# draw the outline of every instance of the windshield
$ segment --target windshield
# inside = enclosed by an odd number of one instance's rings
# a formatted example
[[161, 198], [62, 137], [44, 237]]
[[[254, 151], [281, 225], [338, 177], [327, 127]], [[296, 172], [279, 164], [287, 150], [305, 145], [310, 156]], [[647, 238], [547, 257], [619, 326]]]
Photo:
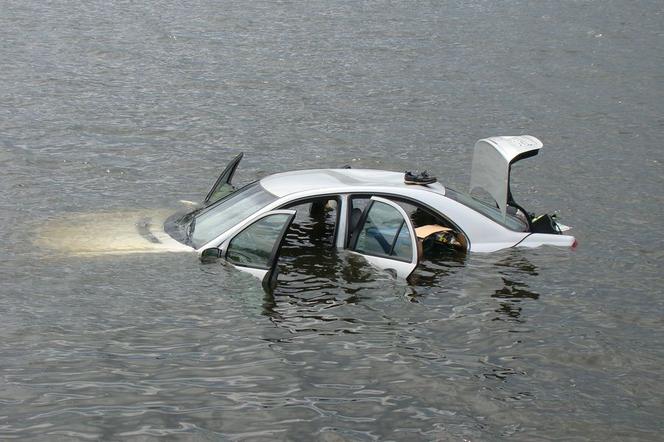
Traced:
[[265, 190], [257, 181], [233, 193], [196, 215], [192, 223], [192, 230], [190, 240], [194, 248], [198, 248], [212, 240], [254, 213], [258, 211], [278, 198]]
[[510, 230], [522, 232], [527, 231], [528, 225], [516, 217], [509, 214], [503, 215], [499, 208], [477, 199], [470, 195], [445, 187], [445, 196], [466, 206], [478, 212]]

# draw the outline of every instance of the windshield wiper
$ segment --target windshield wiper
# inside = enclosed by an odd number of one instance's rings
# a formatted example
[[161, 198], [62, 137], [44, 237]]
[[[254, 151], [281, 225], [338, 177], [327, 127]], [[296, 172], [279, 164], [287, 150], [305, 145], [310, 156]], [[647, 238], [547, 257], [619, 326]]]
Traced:
[[187, 243], [191, 245], [191, 240], [195, 228], [196, 218], [192, 216], [192, 219], [189, 225], [186, 230], [185, 238]]

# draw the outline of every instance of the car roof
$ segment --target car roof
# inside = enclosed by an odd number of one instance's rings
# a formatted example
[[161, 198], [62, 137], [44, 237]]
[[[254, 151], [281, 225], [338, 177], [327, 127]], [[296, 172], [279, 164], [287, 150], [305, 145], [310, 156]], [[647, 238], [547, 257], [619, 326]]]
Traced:
[[390, 171], [370, 169], [309, 169], [275, 174], [262, 178], [259, 183], [268, 191], [278, 197], [282, 197], [295, 193], [317, 190], [321, 193], [332, 192], [343, 192], [366, 191], [371, 188], [400, 193], [402, 189], [412, 190], [414, 187], [443, 195], [445, 194], [445, 188], [438, 182], [424, 186], [408, 185], [404, 183], [404, 173]]

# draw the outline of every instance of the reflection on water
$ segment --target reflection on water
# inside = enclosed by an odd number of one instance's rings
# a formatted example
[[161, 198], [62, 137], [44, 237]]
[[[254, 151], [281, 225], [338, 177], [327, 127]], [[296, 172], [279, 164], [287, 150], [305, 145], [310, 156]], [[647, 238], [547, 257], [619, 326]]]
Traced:
[[[14, 311], [3, 328], [3, 402], [12, 406], [11, 417], [0, 429], [4, 437], [46, 434], [50, 437], [103, 438], [187, 435], [228, 439], [308, 439], [313, 433], [321, 440], [385, 439], [396, 433], [405, 439], [482, 439], [489, 435], [535, 436], [532, 424], [542, 412], [537, 405], [546, 401], [556, 426], [576, 419], [570, 390], [589, 382], [612, 393], [611, 378], [588, 374], [587, 363], [567, 351], [565, 339], [552, 345], [547, 337], [567, 311], [550, 284], [559, 277], [547, 274], [538, 263], [553, 250], [530, 253], [512, 250], [490, 255], [450, 254], [422, 264], [408, 284], [368, 265], [361, 257], [333, 249], [333, 216], [316, 221], [300, 215], [289, 233], [280, 262], [280, 281], [274, 293], [266, 296], [256, 279], [225, 264], [203, 265], [190, 254], [110, 256], [78, 261], [54, 259], [25, 266], [6, 287], [14, 291], [30, 280], [34, 293], [1, 305]], [[594, 348], [603, 344], [593, 336], [575, 336], [569, 340], [573, 345]], [[585, 369], [554, 368], [567, 358]]]
[[[520, 318], [522, 310], [520, 303], [529, 299], [534, 300], [539, 299], [539, 294], [529, 290], [528, 285], [523, 281], [527, 275], [536, 276], [538, 275], [536, 266], [531, 263], [522, 255], [517, 257], [509, 257], [497, 263], [496, 266], [505, 267], [508, 269], [505, 276], [501, 276], [504, 286], [496, 290], [492, 296], [501, 300], [499, 309], [495, 310], [508, 318], [505, 319], [521, 322], [525, 321]], [[520, 279], [519, 275], [524, 275]]]
[[297, 215], [285, 238], [279, 262], [279, 282], [274, 293], [265, 297], [264, 312], [275, 323], [288, 327], [292, 327], [294, 331], [323, 331], [352, 333], [353, 325], [355, 321], [352, 317], [339, 317], [334, 314], [341, 307], [360, 303], [362, 290], [375, 285], [375, 277], [379, 272], [370, 266], [362, 257], [336, 249], [335, 242], [337, 215], [336, 205], [316, 207], [310, 204], [296, 206]]
[[[309, 204], [293, 207], [298, 210], [296, 218], [287, 234], [279, 264], [279, 283], [274, 293], [265, 295], [262, 312], [277, 325], [284, 326], [294, 332], [356, 333], [358, 321], [353, 317], [340, 316], [335, 313], [346, 311], [341, 307], [358, 305], [362, 300], [362, 292], [380, 287], [399, 294], [395, 300], [417, 303], [425, 302], [427, 297], [437, 295], [459, 276], [465, 273], [469, 257], [467, 253], [453, 248], [440, 249], [435, 255], [422, 262], [407, 281], [397, 280], [390, 273], [372, 267], [359, 255], [337, 250], [334, 244], [337, 211], [331, 209], [322, 214], [313, 215]], [[529, 288], [525, 281], [531, 276], [538, 276], [537, 267], [519, 252], [508, 252], [499, 257], [485, 256], [480, 259], [483, 276], [482, 293], [490, 293], [489, 297], [498, 301], [494, 311], [499, 314], [491, 319], [497, 322], [501, 320], [524, 323], [522, 302], [539, 299], [540, 295]], [[468, 289], [462, 285], [460, 289], [464, 292]]]

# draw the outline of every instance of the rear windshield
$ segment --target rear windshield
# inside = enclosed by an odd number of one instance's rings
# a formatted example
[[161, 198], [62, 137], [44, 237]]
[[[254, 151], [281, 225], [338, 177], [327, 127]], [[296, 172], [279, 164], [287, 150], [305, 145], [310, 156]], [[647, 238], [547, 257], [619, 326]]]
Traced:
[[511, 230], [521, 232], [527, 231], [528, 228], [526, 223], [513, 215], [507, 214], [504, 219], [503, 216], [499, 208], [491, 205], [485, 202], [475, 198], [467, 194], [445, 187], [445, 196], [466, 206], [478, 212], [499, 224]]
[[212, 240], [254, 213], [265, 207], [272, 202], [276, 201], [277, 197], [265, 190], [257, 181], [233, 193], [196, 215], [193, 221], [190, 241], [194, 248], [198, 248]]

